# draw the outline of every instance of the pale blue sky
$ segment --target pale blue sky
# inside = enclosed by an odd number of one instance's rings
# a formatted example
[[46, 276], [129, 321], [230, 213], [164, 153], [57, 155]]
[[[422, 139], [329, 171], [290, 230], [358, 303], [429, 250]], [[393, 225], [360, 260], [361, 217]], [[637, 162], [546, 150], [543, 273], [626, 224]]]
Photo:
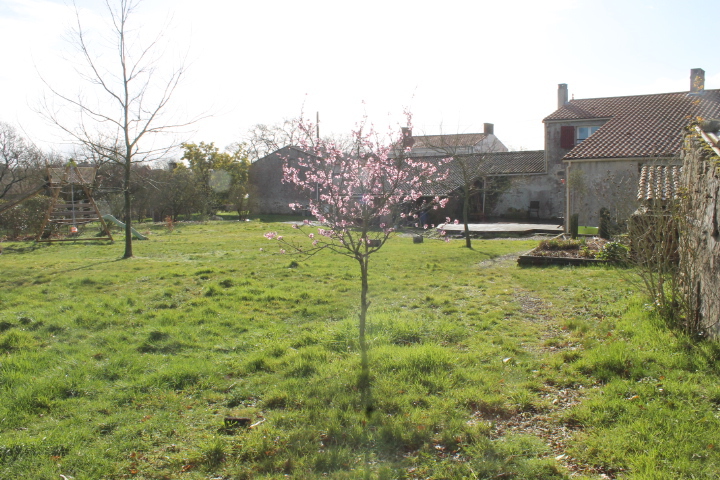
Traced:
[[[494, 123], [496, 136], [513, 149], [543, 149], [543, 118], [556, 108], [557, 83], [567, 83], [575, 98], [584, 98], [682, 91], [689, 89], [689, 69], [698, 67], [706, 70], [706, 88], [720, 88], [720, 67], [712, 35], [716, 26], [717, 1], [675, 2], [659, 0], [471, 1], [344, 1], [148, 0], [140, 6], [137, 17], [144, 33], [155, 31], [170, 14], [173, 26], [167, 31], [168, 39], [191, 59], [191, 69], [175, 106], [192, 116], [209, 109], [216, 115], [196, 126], [188, 141], [213, 141], [221, 147], [237, 140], [255, 123], [273, 123], [299, 114], [302, 109], [312, 118], [320, 110], [322, 133], [345, 133], [365, 112], [380, 129], [398, 123], [405, 106], [413, 112], [415, 133], [481, 132], [484, 122]], [[68, 44], [63, 40], [72, 20], [71, 8], [62, 0], [0, 0], [0, 120], [20, 126], [35, 142], [62, 148], [62, 137], [48, 128], [29, 107], [37, 103], [44, 89], [38, 70], [56, 87], [78, 89], [78, 81], [67, 68]], [[77, 2], [88, 27], [101, 29], [102, 0], [84, 0]]]

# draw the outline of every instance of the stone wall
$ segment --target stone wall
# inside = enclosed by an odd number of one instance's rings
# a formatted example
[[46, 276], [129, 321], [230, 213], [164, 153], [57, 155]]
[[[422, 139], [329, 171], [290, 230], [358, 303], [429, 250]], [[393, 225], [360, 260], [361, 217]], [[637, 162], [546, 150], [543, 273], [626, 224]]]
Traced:
[[251, 164], [249, 172], [249, 182], [251, 187], [250, 198], [253, 214], [294, 214], [301, 213], [290, 208], [289, 204], [296, 203], [306, 206], [309, 202], [309, 195], [294, 185], [283, 181], [283, 166], [286, 161], [294, 162], [301, 157], [302, 153], [292, 147], [284, 147], [284, 148], [266, 156]]
[[[564, 215], [564, 200], [565, 188], [559, 176], [546, 174], [538, 174], [534, 175], [521, 175], [507, 176], [510, 186], [503, 192], [492, 206], [492, 210], [488, 212], [489, 216], [511, 219], [513, 218], [513, 212], [520, 213], [527, 212], [531, 201], [540, 201], [538, 218], [556, 221]], [[519, 215], [516, 219], [525, 218]]]
[[686, 239], [681, 244], [681, 261], [684, 267], [682, 271], [691, 272], [687, 287], [694, 320], [709, 334], [717, 337], [720, 333], [720, 159], [707, 146], [703, 140], [693, 135], [687, 137], [682, 177], [682, 184], [686, 193], [684, 209], [687, 213]]

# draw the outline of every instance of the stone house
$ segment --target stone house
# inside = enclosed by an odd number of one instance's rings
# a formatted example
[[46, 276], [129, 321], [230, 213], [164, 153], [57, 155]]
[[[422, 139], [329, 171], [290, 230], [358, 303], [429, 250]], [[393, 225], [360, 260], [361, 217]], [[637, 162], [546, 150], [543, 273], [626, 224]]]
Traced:
[[558, 90], [558, 109], [543, 120], [545, 124], [545, 152], [548, 175], [565, 179], [565, 217], [567, 222], [571, 215], [577, 213], [580, 225], [598, 225], [600, 207], [606, 207], [618, 222], [624, 222], [639, 206], [636, 191], [643, 165], [679, 165], [683, 139], [683, 128], [695, 117], [717, 117], [720, 113], [720, 90], [704, 90], [704, 70], [692, 69], [689, 92], [568, 100], [567, 84], [560, 84]]
[[[449, 164], [449, 177], [441, 186], [440, 193], [453, 199], [439, 216], [461, 217], [462, 206], [460, 191], [468, 185], [472, 187], [469, 216], [472, 221], [481, 221], [490, 217], [510, 219], [530, 217], [545, 218], [562, 216], [562, 196], [553, 192], [562, 190], [562, 186], [558, 180], [548, 178], [545, 164], [543, 151], [521, 151], [509, 152], [505, 146], [494, 134], [494, 124], [485, 122], [483, 133], [414, 136], [410, 129], [403, 128], [403, 146], [411, 148], [409, 156], [438, 160], [449, 157], [454, 158]], [[554, 203], [551, 197], [558, 197]]]
[[250, 192], [249, 196], [252, 212], [259, 214], [297, 214], [298, 212], [290, 208], [289, 204], [294, 203], [304, 205], [308, 204], [309, 199], [307, 194], [292, 184], [283, 181], [284, 172], [282, 167], [286, 161], [292, 164], [309, 155], [297, 147], [291, 146], [286, 146], [252, 163], [249, 169], [249, 176]]
[[[469, 217], [471, 221], [483, 221], [489, 218], [525, 218], [529, 216], [543, 218], [543, 213], [548, 211], [545, 203], [538, 200], [544, 198], [543, 188], [545, 173], [544, 150], [533, 151], [495, 152], [454, 155], [453, 160], [447, 164], [448, 178], [440, 185], [434, 187], [432, 192], [428, 191], [428, 196], [441, 195], [451, 199], [446, 208], [434, 215], [433, 221], [440, 224], [446, 216], [454, 218], [462, 218], [462, 191], [468, 185], [472, 190], [469, 207]], [[447, 157], [436, 155], [432, 157], [424, 157], [424, 160], [440, 160]]]
[[[494, 134], [494, 124], [485, 124], [483, 133], [470, 134], [413, 136], [409, 129], [404, 129], [404, 147], [411, 147], [411, 156], [445, 158], [451, 156], [465, 160], [450, 163], [450, 180], [438, 190], [445, 195], [454, 195], [463, 183], [457, 173], [468, 165], [476, 176], [475, 189], [478, 193], [473, 201], [473, 220], [489, 217], [511, 219], [532, 217], [552, 219], [565, 217], [566, 225], [571, 215], [578, 213], [580, 225], [598, 225], [600, 208], [607, 208], [618, 223], [623, 224], [638, 207], [637, 186], [643, 167], [655, 165], [679, 165], [682, 146], [682, 129], [695, 117], [720, 117], [720, 90], [704, 90], [704, 70], [692, 69], [690, 91], [671, 93], [569, 100], [567, 83], [558, 86], [558, 109], [543, 120], [545, 131], [545, 150], [510, 152]], [[289, 203], [307, 203], [307, 199], [291, 185], [282, 183], [282, 159], [304, 154], [294, 147], [286, 147], [257, 161], [251, 166], [250, 177], [255, 193], [255, 210], [259, 213], [290, 213]], [[457, 216], [451, 204], [447, 216]]]
[[[543, 197], [538, 191], [544, 183], [541, 177], [545, 176], [544, 153], [540, 151], [508, 152], [506, 147], [493, 135], [493, 124], [485, 124], [485, 132], [478, 134], [441, 135], [413, 137], [409, 130], [405, 130], [406, 140], [413, 144], [412, 157], [421, 157], [425, 160], [442, 159], [454, 155], [458, 160], [449, 164], [449, 179], [441, 185], [435, 185], [428, 192], [429, 196], [441, 195], [456, 196], [457, 191], [465, 184], [462, 169], [472, 171], [474, 193], [471, 203], [471, 218], [476, 221], [492, 216], [501, 216], [510, 211], [526, 217], [533, 201]], [[262, 214], [287, 214], [298, 213], [289, 208], [290, 203], [308, 204], [309, 197], [293, 185], [283, 182], [283, 165], [285, 161], [295, 162], [307, 154], [295, 146], [287, 146], [260, 159], [251, 165], [249, 174], [251, 206], [254, 212]], [[438, 220], [448, 216], [457, 217], [462, 208], [452, 202], [444, 212], [437, 212]], [[534, 216], [540, 216], [548, 209], [545, 202], [537, 202], [542, 205], [534, 211]]]
[[411, 146], [411, 157], [443, 156], [497, 152], [508, 152], [507, 148], [494, 134], [494, 123], [484, 123], [484, 129], [483, 133], [427, 135], [419, 136], [413, 135], [411, 130], [403, 127], [403, 135], [405, 144]]

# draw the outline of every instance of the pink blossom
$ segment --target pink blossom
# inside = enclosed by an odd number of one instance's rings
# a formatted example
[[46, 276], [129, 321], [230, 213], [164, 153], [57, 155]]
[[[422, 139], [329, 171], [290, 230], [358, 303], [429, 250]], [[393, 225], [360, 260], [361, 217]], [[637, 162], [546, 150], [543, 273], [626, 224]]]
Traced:
[[446, 219], [445, 223], [450, 223], [451, 221], [450, 217], [446, 217]]
[[426, 224], [424, 224], [423, 228], [426, 229], [428, 228], [428, 225]]
[[442, 230], [438, 233], [442, 236], [445, 236], [446, 235], [446, 231]]
[[457, 219], [455, 219], [454, 222], [455, 225], [458, 225], [459, 224], [459, 220]]
[[307, 236], [311, 239], [315, 238], [314, 237], [314, 234], [312, 233], [311, 233]]
[[280, 249], [280, 253], [283, 254], [287, 253], [286, 252], [284, 249]]
[[298, 229], [299, 228], [297, 224], [292, 224], [292, 228], [294, 229]]
[[279, 241], [283, 239], [283, 236], [277, 236], [277, 240], [279, 240]]
[[263, 235], [268, 239], [273, 239], [277, 237], [277, 233], [275, 232], [268, 232]]

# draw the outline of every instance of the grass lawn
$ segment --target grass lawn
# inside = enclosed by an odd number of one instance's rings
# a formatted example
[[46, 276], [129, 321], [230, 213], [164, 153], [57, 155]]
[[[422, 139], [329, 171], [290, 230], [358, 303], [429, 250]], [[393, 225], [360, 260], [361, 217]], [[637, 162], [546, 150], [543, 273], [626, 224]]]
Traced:
[[[720, 467], [720, 350], [716, 343], [694, 341], [663, 328], [645, 302], [630, 270], [610, 268], [518, 268], [513, 257], [538, 243], [525, 240], [474, 240], [474, 250], [463, 249], [464, 241], [412, 243], [412, 238], [397, 236], [371, 259], [369, 328], [372, 410], [363, 409], [358, 383], [360, 356], [357, 342], [358, 268], [348, 259], [325, 252], [308, 259], [276, 254], [276, 245], [261, 235], [270, 229], [288, 237], [298, 233], [285, 224], [256, 221], [177, 225], [173, 232], [150, 226], [149, 241], [136, 242], [134, 259], [122, 260], [122, 236], [113, 244], [63, 244], [3, 243], [0, 283], [0, 478], [149, 479], [332, 478], [440, 479], [685, 478], [716, 478]], [[225, 426], [224, 417], [249, 417], [253, 428]]]
[[582, 235], [597, 235], [599, 231], [599, 227], [583, 226], [579, 226], [578, 229], [578, 233]]

